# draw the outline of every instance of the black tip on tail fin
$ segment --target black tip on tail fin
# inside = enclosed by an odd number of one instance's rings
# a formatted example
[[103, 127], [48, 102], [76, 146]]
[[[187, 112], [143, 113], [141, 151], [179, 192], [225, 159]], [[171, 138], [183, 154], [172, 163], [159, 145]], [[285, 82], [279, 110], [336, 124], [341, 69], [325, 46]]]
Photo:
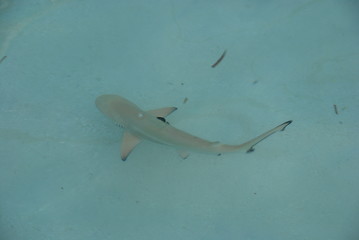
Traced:
[[250, 153], [254, 151], [255, 150], [254, 147], [256, 145], [263, 140], [276, 132], [280, 131], [284, 131], [287, 126], [293, 122], [292, 119], [281, 124], [267, 132], [248, 142], [253, 142], [250, 146], [246, 152], [246, 153]]
[[285, 122], [278, 126], [282, 126], [284, 127], [280, 130], [283, 131], [284, 131], [287, 126], [293, 122], [294, 121], [290, 120], [286, 122]]

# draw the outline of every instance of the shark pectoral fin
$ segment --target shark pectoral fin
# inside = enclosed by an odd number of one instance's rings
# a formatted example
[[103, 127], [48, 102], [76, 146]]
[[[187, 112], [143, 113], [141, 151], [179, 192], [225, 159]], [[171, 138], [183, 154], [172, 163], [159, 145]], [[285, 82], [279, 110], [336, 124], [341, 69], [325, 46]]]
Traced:
[[124, 131], [123, 137], [120, 148], [121, 152], [121, 158], [124, 162], [126, 160], [129, 155], [138, 143], [139, 144], [142, 140], [142, 139], [138, 137], [133, 135], [130, 133], [126, 131], [125, 133]]
[[178, 150], [178, 152], [181, 158], [183, 159], [187, 159], [188, 158], [190, 154], [189, 153], [184, 151]]
[[154, 116], [156, 117], [160, 117], [164, 118], [176, 110], [178, 109], [175, 107], [168, 107], [164, 108], [156, 109], [148, 111], [148, 113], [149, 113]]

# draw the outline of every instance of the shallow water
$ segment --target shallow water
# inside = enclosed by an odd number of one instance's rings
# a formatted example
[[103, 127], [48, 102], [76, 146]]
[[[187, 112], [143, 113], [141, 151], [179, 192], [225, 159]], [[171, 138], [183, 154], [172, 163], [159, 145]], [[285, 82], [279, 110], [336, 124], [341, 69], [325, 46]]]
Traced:
[[[358, 173], [359, 169], [357, 139], [359, 131], [358, 118], [359, 5], [353, 1], [225, 1], [119, 1], [42, 0], [20, 1], [0, 0], [0, 160], [0, 240], [26, 239], [269, 239], [358, 239], [359, 207]], [[209, 140], [235, 144], [241, 143], [287, 120], [295, 120], [284, 132], [277, 133], [259, 144], [253, 153], [232, 153], [219, 156], [194, 153], [183, 161], [173, 149], [150, 142], [141, 143], [131, 154], [126, 162], [120, 161], [119, 144], [123, 132], [97, 110], [94, 103], [97, 96], [110, 93], [126, 97], [145, 110], [175, 105], [179, 109], [166, 119], [174, 126]], [[211, 67], [226, 49], [226, 54], [215, 68]]]

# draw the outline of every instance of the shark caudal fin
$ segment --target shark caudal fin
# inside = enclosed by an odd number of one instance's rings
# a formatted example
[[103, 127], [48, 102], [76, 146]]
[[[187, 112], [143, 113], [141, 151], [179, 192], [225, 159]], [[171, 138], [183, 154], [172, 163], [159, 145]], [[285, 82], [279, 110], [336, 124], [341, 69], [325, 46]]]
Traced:
[[240, 145], [238, 145], [242, 147], [239, 147], [245, 149], [247, 153], [255, 151], [254, 150], [254, 146], [256, 145], [263, 140], [273, 134], [279, 131], [284, 131], [287, 126], [292, 123], [292, 120], [285, 122], [270, 130], [266, 132], [247, 142]]
[[285, 129], [292, 122], [291, 120], [286, 122], [285, 122], [270, 130], [240, 145], [235, 145], [219, 144], [218, 148], [218, 152], [223, 152], [221, 153], [242, 150], [246, 151], [247, 153], [255, 151], [254, 150], [254, 146], [266, 138], [275, 133], [279, 131], [284, 131]]

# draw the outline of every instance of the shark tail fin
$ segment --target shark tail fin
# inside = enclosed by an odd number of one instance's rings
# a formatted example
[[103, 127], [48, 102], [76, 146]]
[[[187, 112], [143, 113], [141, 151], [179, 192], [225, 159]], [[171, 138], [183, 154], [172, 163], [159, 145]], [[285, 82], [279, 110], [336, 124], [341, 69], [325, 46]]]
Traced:
[[255, 150], [254, 147], [256, 145], [260, 142], [268, 137], [273, 134], [279, 131], [284, 131], [287, 126], [292, 123], [292, 120], [285, 122], [270, 130], [240, 145], [237, 147], [242, 146], [239, 148], [243, 148], [245, 149], [247, 153], [253, 152]]
[[254, 150], [254, 146], [268, 137], [273, 134], [279, 131], [284, 131], [287, 126], [292, 123], [291, 119], [290, 121], [285, 122], [270, 130], [246, 142], [242, 144], [238, 145], [228, 145], [224, 144], [220, 147], [223, 151], [224, 152], [229, 152], [239, 150], [244, 150], [248, 153], [255, 151]]

